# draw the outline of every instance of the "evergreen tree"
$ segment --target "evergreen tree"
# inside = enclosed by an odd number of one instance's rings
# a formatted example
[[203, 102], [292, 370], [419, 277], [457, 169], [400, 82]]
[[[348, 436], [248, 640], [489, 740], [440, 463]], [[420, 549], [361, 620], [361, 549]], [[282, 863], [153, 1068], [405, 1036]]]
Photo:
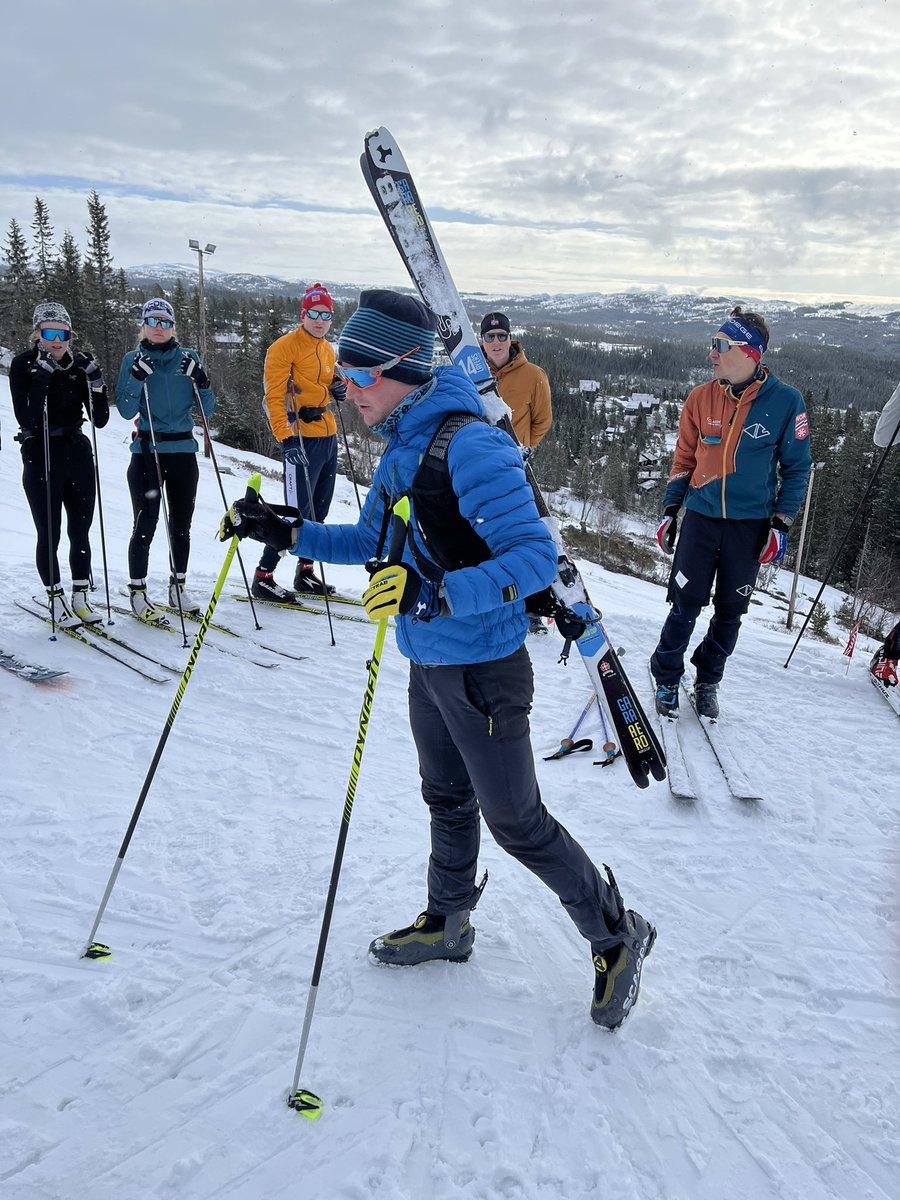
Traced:
[[43, 299], [56, 299], [52, 294], [52, 278], [54, 257], [53, 246], [53, 229], [50, 223], [48, 208], [40, 197], [35, 196], [34, 205], [34, 218], [32, 222], [34, 253], [34, 271], [37, 288]]
[[10, 223], [3, 249], [7, 270], [0, 279], [0, 343], [14, 349], [24, 345], [32, 328], [32, 312], [34, 305], [34, 283], [27, 243], [18, 222], [13, 218]]
[[67, 229], [60, 241], [58, 253], [51, 270], [49, 291], [65, 305], [71, 316], [74, 330], [82, 335], [84, 327], [84, 311], [82, 291], [82, 270], [81, 253], [70, 230]]
[[97, 191], [93, 189], [87, 201], [89, 223], [87, 227], [88, 245], [85, 255], [84, 282], [85, 323], [91, 345], [99, 352], [105, 364], [109, 364], [113, 356], [113, 328], [110, 309], [114, 286], [108, 217]]

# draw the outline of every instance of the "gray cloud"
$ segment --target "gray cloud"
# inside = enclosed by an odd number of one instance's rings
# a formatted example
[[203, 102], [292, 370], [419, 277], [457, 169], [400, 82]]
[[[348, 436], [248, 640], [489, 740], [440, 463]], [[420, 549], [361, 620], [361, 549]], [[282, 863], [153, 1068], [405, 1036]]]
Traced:
[[33, 7], [17, 0], [6, 8], [5, 118], [0, 128], [0, 223], [29, 220], [35, 192], [47, 199], [57, 228], [84, 226], [84, 193], [95, 185], [107, 203], [118, 262], [187, 261], [186, 235], [215, 240], [222, 268], [388, 283], [403, 281], [402, 270], [375, 218], [357, 164], [365, 130], [386, 123], [404, 148], [428, 206], [453, 218], [436, 224], [461, 287], [486, 291], [602, 290], [631, 285], [894, 297], [900, 272], [900, 150], [900, 29], [892, 2], [822, 0], [803, 7], [765, 0], [749, 9], [711, 0], [672, 11], [647, 0], [496, 3], [487, 8], [414, 0], [267, 1], [191, 0], [154, 10], [133, 0], [82, 0], [74, 17], [71, 3], [43, 0], [38, 23]]

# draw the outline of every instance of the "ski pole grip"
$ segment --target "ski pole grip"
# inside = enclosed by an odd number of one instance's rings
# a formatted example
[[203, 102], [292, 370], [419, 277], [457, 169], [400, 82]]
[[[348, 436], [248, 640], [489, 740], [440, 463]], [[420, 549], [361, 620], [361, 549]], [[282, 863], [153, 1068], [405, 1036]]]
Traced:
[[261, 491], [261, 475], [257, 473], [251, 476], [248, 483], [244, 498], [248, 501], [259, 500]]
[[410, 517], [410, 506], [408, 496], [403, 496], [395, 504], [392, 509], [391, 538], [386, 564], [393, 565], [401, 561], [406, 542], [408, 525]]

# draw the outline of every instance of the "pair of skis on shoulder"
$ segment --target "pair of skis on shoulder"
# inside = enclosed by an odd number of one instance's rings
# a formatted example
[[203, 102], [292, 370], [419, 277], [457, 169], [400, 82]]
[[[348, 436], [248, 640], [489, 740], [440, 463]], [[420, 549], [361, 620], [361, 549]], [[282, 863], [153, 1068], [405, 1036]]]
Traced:
[[[744, 769], [738, 761], [730, 745], [727, 730], [715, 720], [697, 714], [693, 694], [682, 680], [681, 688], [689, 701], [689, 706], [705, 735], [731, 794], [737, 800], [751, 802], [761, 802], [760, 791], [749, 780]], [[670, 789], [675, 799], [691, 802], [698, 800], [698, 792], [690, 773], [681, 738], [681, 725], [684, 715], [673, 718], [659, 715], [659, 723], [667, 761], [668, 779]], [[656, 685], [651, 674], [650, 678], [655, 689]]]
[[[390, 132], [382, 127], [367, 135], [360, 163], [365, 179], [378, 210], [424, 303], [436, 315], [438, 333], [453, 364], [462, 370], [481, 394], [487, 418], [516, 439], [508, 410], [498, 394], [495, 383], [425, 211], [405, 159]], [[630, 773], [637, 787], [647, 788], [651, 776], [659, 781], [666, 777], [663, 749], [605, 632], [597, 609], [592, 605], [581, 576], [563, 544], [557, 524], [548, 509], [528, 463], [524, 466], [538, 511], [553, 538], [558, 553], [558, 575], [551, 588], [560, 610], [553, 614], [564, 637], [570, 630], [603, 712], [607, 713]]]

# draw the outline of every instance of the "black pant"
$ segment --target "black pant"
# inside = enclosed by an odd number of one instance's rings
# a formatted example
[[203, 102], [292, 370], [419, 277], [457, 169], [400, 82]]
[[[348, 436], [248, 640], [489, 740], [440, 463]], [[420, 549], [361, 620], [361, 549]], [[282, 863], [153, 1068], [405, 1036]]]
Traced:
[[691, 657], [698, 683], [720, 683], [727, 660], [736, 646], [742, 617], [747, 611], [760, 566], [758, 559], [769, 529], [768, 518], [743, 520], [716, 519], [686, 509], [674, 556], [667, 597], [672, 607], [662, 629], [657, 647], [651, 659], [651, 670], [658, 683], [676, 686], [684, 672], [684, 656], [701, 609], [708, 604], [712, 593], [714, 610], [705, 636]]
[[[182, 574], [187, 570], [190, 546], [190, 531], [199, 475], [196, 453], [191, 452], [158, 454], [165, 488], [175, 572]], [[158, 522], [160, 507], [160, 495], [155, 463], [151, 456], [133, 453], [126, 474], [132, 502], [134, 525], [128, 549], [128, 564], [131, 579], [144, 579], [147, 575], [150, 547]]]
[[475, 665], [426, 667], [411, 665], [409, 695], [410, 722], [418, 753], [423, 796], [431, 815], [431, 853], [428, 871], [428, 912], [444, 914], [468, 909], [476, 895], [475, 883], [480, 837], [479, 809], [497, 844], [539, 877], [557, 896], [580, 932], [597, 952], [622, 940], [613, 932], [619, 918], [614, 894], [581, 847], [543, 805], [535, 775], [528, 719], [533, 692], [533, 672], [527, 652], [522, 648], [504, 659]]
[[50, 540], [48, 544], [47, 482], [44, 467], [43, 443], [40, 436], [28, 439], [22, 446], [23, 484], [37, 532], [36, 561], [37, 570], [45, 587], [61, 582], [57, 553], [61, 532], [62, 508], [66, 511], [69, 546], [69, 563], [73, 580], [86, 581], [90, 579], [91, 553], [89, 534], [95, 503], [95, 481], [91, 443], [82, 433], [50, 437]]

